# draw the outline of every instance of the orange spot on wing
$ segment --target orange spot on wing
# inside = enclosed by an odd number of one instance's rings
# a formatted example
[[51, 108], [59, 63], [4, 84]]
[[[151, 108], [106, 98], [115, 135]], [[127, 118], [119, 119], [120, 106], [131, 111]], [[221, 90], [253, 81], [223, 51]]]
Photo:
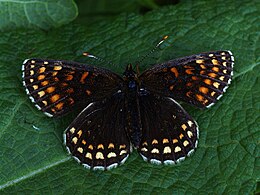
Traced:
[[192, 76], [192, 80], [199, 80], [199, 78], [195, 76]]
[[88, 149], [93, 150], [93, 145], [89, 145], [88, 148]]
[[219, 64], [218, 60], [214, 59], [213, 58], [212, 63], [215, 65], [219, 65]]
[[69, 98], [68, 101], [70, 105], [74, 104], [74, 100], [71, 98]]
[[204, 97], [202, 95], [198, 94], [196, 94], [196, 98], [201, 102], [205, 101], [204, 100]]
[[55, 91], [55, 87], [51, 86], [52, 87], [48, 87], [46, 90], [47, 93], [53, 93], [51, 92]]
[[218, 75], [214, 73], [210, 73], [207, 75], [213, 78], [214, 78]]
[[54, 81], [57, 82], [60, 80], [56, 77], [54, 77]]
[[205, 94], [207, 94], [209, 90], [207, 90], [209, 89], [205, 87], [201, 87], [200, 86], [199, 91]]
[[39, 75], [38, 78], [38, 80], [43, 80], [45, 77], [45, 75]]
[[193, 74], [193, 71], [192, 73], [193, 69], [187, 69], [185, 72], [188, 74]]
[[199, 72], [201, 73], [199, 74], [203, 75], [207, 72], [203, 70]]
[[186, 93], [187, 98], [188, 97], [191, 97], [191, 92], [190, 91]]
[[51, 97], [51, 102], [53, 102], [53, 103], [57, 101], [58, 99], [59, 101], [60, 95], [56, 94]]
[[212, 70], [216, 72], [220, 71], [219, 70], [219, 68], [217, 67], [213, 67]]
[[42, 84], [40, 85], [45, 86], [49, 84], [49, 81], [46, 80], [40, 83]]
[[89, 72], [84, 72], [80, 80], [80, 81], [83, 85], [85, 82], [86, 77], [89, 75]]
[[39, 67], [39, 73], [43, 73], [44, 72], [46, 68], [45, 67], [41, 67], [40, 69]]
[[91, 95], [91, 91], [90, 90], [86, 90], [87, 95]]
[[61, 86], [64, 87], [68, 86], [68, 84], [66, 83], [61, 83]]
[[68, 88], [70, 89], [67, 89], [68, 94], [69, 93], [73, 93], [74, 92], [73, 88]]
[[173, 72], [174, 73], [176, 78], [177, 78], [179, 74], [176, 68], [174, 66], [172, 69], [171, 67], [171, 72]]
[[55, 106], [58, 110], [61, 110], [63, 107], [64, 103], [63, 102], [61, 102], [59, 103]]
[[192, 83], [190, 82], [185, 85], [189, 87], [192, 86]]
[[206, 69], [206, 66], [201, 64], [200, 66], [202, 69]]
[[72, 80], [73, 79], [73, 75], [70, 75], [70, 74], [66, 76], [66, 80]]
[[208, 85], [211, 85], [212, 83], [213, 82], [209, 79], [205, 79], [204, 82], [205, 83]]
[[58, 72], [57, 71], [53, 71], [55, 72], [52, 72], [52, 76], [56, 76]]

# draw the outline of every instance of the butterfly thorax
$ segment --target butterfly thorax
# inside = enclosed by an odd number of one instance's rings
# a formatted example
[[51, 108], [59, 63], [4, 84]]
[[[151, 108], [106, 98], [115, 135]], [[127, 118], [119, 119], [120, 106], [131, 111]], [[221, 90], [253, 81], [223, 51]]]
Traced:
[[140, 143], [142, 134], [142, 130], [140, 116], [140, 108], [139, 103], [138, 92], [140, 87], [139, 86], [138, 78], [136, 72], [132, 69], [132, 65], [131, 64], [127, 66], [125, 71], [123, 75], [124, 75], [125, 93], [126, 94], [125, 101], [126, 119], [126, 125], [125, 129], [131, 141], [131, 142], [135, 148], [138, 148]]

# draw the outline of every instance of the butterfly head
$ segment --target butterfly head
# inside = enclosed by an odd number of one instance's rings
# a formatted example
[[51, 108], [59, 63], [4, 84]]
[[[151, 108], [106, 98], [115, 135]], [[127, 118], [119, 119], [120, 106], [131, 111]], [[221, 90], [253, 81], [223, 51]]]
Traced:
[[137, 86], [137, 79], [138, 81], [136, 71], [133, 70], [132, 64], [128, 64], [130, 65], [127, 65], [125, 72], [123, 73], [123, 77], [128, 86], [128, 88], [133, 89], [135, 89]]
[[131, 79], [129, 80], [136, 78], [137, 76], [136, 72], [133, 70], [132, 64], [128, 64], [126, 67], [126, 69], [124, 73], [123, 74], [124, 79]]

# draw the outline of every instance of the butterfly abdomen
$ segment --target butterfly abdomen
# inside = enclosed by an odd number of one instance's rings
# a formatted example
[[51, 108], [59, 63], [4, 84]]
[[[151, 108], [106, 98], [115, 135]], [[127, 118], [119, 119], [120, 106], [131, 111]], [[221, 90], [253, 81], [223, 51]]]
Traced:
[[135, 72], [133, 71], [131, 66], [128, 66], [127, 69], [124, 74], [125, 86], [125, 100], [126, 120], [126, 124], [125, 129], [131, 142], [135, 148], [138, 148], [140, 144], [142, 135], [142, 130], [140, 112], [139, 100], [138, 96], [139, 86]]

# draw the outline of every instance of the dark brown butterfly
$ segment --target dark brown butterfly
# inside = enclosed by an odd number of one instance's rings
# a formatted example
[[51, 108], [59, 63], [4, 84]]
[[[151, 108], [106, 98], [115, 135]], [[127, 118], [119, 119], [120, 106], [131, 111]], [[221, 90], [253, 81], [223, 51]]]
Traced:
[[117, 166], [125, 161], [132, 150], [132, 146], [137, 149], [143, 159], [156, 164], [176, 164], [192, 153], [197, 146], [199, 133], [198, 125], [192, 118], [175, 100], [179, 100], [201, 108], [210, 107], [220, 98], [227, 88], [231, 81], [234, 59], [231, 51], [212, 51], [182, 58], [155, 65], [140, 74], [133, 69], [132, 65], [128, 65], [122, 77], [108, 70], [90, 65], [60, 60], [29, 59], [24, 61], [22, 68], [23, 72], [23, 83], [30, 98], [37, 108], [50, 117], [55, 116], [61, 116], [70, 111], [76, 106], [84, 108], [81, 112], [65, 131], [64, 138], [65, 144], [68, 150], [76, 160], [88, 168], [95, 169], [109, 169]]

